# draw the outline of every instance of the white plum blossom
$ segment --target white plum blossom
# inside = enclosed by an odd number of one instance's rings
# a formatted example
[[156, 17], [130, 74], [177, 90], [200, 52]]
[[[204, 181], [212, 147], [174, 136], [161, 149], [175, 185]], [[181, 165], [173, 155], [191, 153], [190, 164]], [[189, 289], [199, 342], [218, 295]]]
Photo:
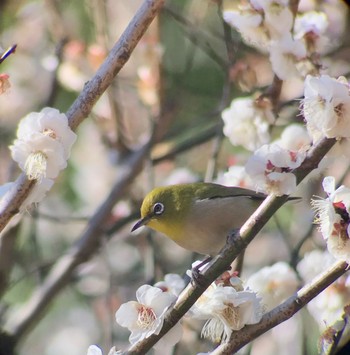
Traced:
[[350, 138], [350, 103], [349, 86], [345, 78], [334, 79], [327, 75], [322, 75], [318, 77], [307, 75], [304, 85], [303, 113], [307, 127], [315, 142], [323, 137], [332, 138]]
[[249, 150], [253, 150], [268, 142], [270, 138], [269, 127], [274, 121], [274, 117], [271, 106], [261, 101], [259, 102], [250, 97], [243, 98], [239, 98], [232, 101], [230, 107], [223, 110], [222, 117], [224, 124], [223, 132], [230, 140], [233, 145], [241, 145]]
[[270, 40], [279, 39], [291, 31], [293, 23], [293, 15], [289, 7], [289, 0], [279, 0], [267, 1], [256, 0], [244, 3], [235, 2], [231, 6], [224, 9], [223, 14], [224, 20], [241, 33], [242, 37], [247, 43], [263, 49], [263, 48], [267, 48]]
[[303, 258], [299, 262], [297, 266], [297, 270], [299, 274], [305, 282], [309, 282], [319, 274], [324, 271], [332, 265], [336, 260], [327, 250], [314, 249], [303, 256]]
[[214, 342], [224, 341], [228, 340], [233, 330], [237, 330], [241, 329], [248, 324], [255, 324], [260, 321], [262, 314], [260, 299], [254, 292], [249, 290], [237, 291], [234, 287], [228, 286], [217, 286], [214, 282], [199, 298], [191, 309], [190, 314], [195, 318], [207, 320], [202, 330], [202, 336], [210, 339]]
[[350, 189], [342, 185], [335, 190], [335, 178], [330, 176], [323, 179], [323, 188], [329, 197], [325, 199], [314, 199], [311, 201], [312, 205], [316, 212], [315, 223], [318, 223], [323, 237], [327, 242], [327, 247], [330, 253], [337, 259], [350, 262], [350, 219], [349, 215], [350, 207]]
[[271, 144], [269, 145], [265, 145], [258, 149], [249, 159], [246, 165], [246, 170], [250, 177], [255, 183], [257, 190], [272, 193], [278, 196], [285, 194], [291, 194], [296, 188], [296, 178], [292, 171], [294, 169], [300, 166], [305, 157], [305, 153], [300, 151], [292, 151], [284, 149], [277, 144]]
[[29, 179], [40, 181], [43, 177], [52, 179], [56, 178], [60, 170], [64, 169], [67, 165], [67, 160], [69, 156], [72, 145], [76, 138], [76, 134], [69, 128], [67, 117], [55, 109], [47, 107], [38, 113], [34, 112], [29, 114], [20, 121], [17, 132], [17, 138], [10, 147], [13, 159], [17, 162], [22, 170], [25, 171]]
[[292, 29], [293, 21], [293, 15], [289, 7], [289, 0], [250, 0], [254, 8], [259, 10], [263, 10], [264, 16], [264, 24], [268, 30], [271, 39], [278, 38], [282, 37]]
[[312, 140], [305, 127], [305, 126], [298, 124], [291, 124], [286, 127], [281, 134], [280, 139], [274, 142], [276, 144], [285, 149], [293, 151], [306, 151], [311, 147]]
[[298, 289], [299, 282], [295, 272], [286, 262], [279, 262], [271, 266], [264, 267], [249, 277], [245, 284], [262, 298], [262, 302], [266, 307], [266, 311], [268, 311], [275, 307], [292, 295]]
[[179, 296], [179, 295], [184, 288], [185, 286], [185, 282], [181, 276], [177, 274], [166, 274], [164, 277], [164, 281], [157, 282], [154, 286], [159, 288], [164, 292], [169, 292], [175, 296]]
[[325, 33], [329, 23], [328, 22], [327, 15], [323, 12], [309, 11], [301, 14], [298, 14], [295, 20], [294, 29], [294, 34], [295, 38], [302, 38], [306, 35], [311, 33], [315, 36], [320, 36]]
[[52, 179], [56, 178], [62, 169], [66, 168], [67, 164], [63, 147], [58, 141], [50, 138], [49, 139], [43, 135], [37, 133], [31, 135], [30, 140], [17, 139], [10, 148], [12, 153], [13, 160], [17, 162], [20, 168], [25, 171], [29, 179], [34, 180], [39, 180], [45, 177]]
[[293, 16], [291, 10], [287, 7], [281, 6], [278, 11], [275, 12], [273, 7], [270, 7], [268, 11], [265, 11], [265, 15], [264, 20], [265, 25], [269, 30], [271, 40], [282, 37], [287, 33], [288, 33], [292, 27], [293, 21]]
[[227, 172], [224, 173], [219, 176], [218, 183], [227, 186], [237, 186], [245, 188], [251, 188], [254, 186], [253, 183], [247, 173], [244, 166], [243, 166], [234, 165], [229, 167]]
[[296, 17], [294, 27], [294, 39], [304, 39], [307, 48], [310, 53], [317, 51], [318, 52], [322, 51], [327, 48], [329, 40], [326, 36], [326, 31], [329, 25], [327, 15], [323, 12], [309, 11], [302, 14], [298, 14]]
[[236, 8], [232, 9], [228, 9], [223, 11], [223, 19], [231, 26], [237, 29], [241, 34], [244, 40], [249, 44], [259, 46], [266, 47], [268, 40], [268, 34], [266, 29], [263, 25], [263, 15], [248, 3], [243, 5], [239, 4]]
[[[163, 292], [160, 288], [147, 285], [142, 285], [136, 292], [137, 301], [130, 301], [121, 305], [116, 314], [116, 321], [123, 327], [127, 327], [131, 332], [129, 339], [130, 343], [133, 344], [146, 338], [147, 338], [153, 334], [159, 334], [164, 321], [164, 315], [169, 306], [175, 301], [176, 296], [168, 292]], [[154, 347], [157, 349], [166, 347], [170, 347], [176, 344], [180, 339], [182, 335], [182, 329], [180, 324], [178, 323], [163, 337], [158, 342]]]
[[64, 151], [64, 158], [68, 160], [71, 148], [76, 139], [76, 134], [72, 131], [68, 125], [68, 120], [65, 114], [61, 113], [56, 109], [48, 107], [44, 107], [40, 112], [33, 112], [24, 117], [19, 123], [17, 133], [17, 139], [25, 141], [30, 141], [33, 134], [35, 136], [39, 133], [44, 136], [48, 136], [61, 144]]
[[302, 41], [293, 39], [290, 33], [288, 33], [277, 40], [271, 42], [270, 49], [270, 59], [273, 71], [281, 80], [285, 80], [293, 76], [299, 76], [299, 73], [297, 69], [297, 65], [301, 60], [305, 59], [307, 53], [305, 45]]
[[17, 132], [17, 138], [10, 147], [13, 160], [17, 162], [19, 166], [26, 174], [29, 180], [36, 180], [36, 184], [28, 197], [24, 202], [23, 207], [25, 208], [32, 203], [39, 202], [53, 185], [53, 181], [62, 169], [66, 168], [71, 148], [76, 139], [76, 135], [69, 127], [67, 117], [56, 109], [46, 107], [40, 112], [34, 112], [29, 114], [20, 121]]

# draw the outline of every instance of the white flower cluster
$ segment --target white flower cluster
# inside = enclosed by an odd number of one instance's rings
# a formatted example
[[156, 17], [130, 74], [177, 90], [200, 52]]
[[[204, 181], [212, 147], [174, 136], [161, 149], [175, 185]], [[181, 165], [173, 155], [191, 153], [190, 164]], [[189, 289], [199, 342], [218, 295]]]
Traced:
[[306, 129], [301, 125], [295, 124], [286, 127], [282, 133], [280, 138], [272, 144], [260, 147], [248, 161], [246, 167], [237, 165], [230, 166], [228, 171], [218, 178], [218, 183], [228, 186], [237, 186], [254, 189], [266, 192], [272, 192], [278, 195], [292, 193], [296, 186], [296, 181], [295, 177], [291, 171], [300, 165], [305, 156], [307, 150], [311, 144], [311, 138]]
[[[244, 286], [242, 281], [233, 273], [226, 272], [212, 284], [201, 296], [187, 313], [186, 318], [198, 319], [206, 321], [201, 332], [202, 336], [207, 338], [214, 342], [225, 342], [230, 338], [232, 331], [242, 329], [245, 325], [258, 323], [261, 319], [264, 308], [263, 304], [276, 305], [295, 292], [298, 283], [294, 272], [286, 265], [280, 263], [270, 268], [264, 269], [249, 281], [251, 285]], [[131, 345], [154, 334], [158, 334], [162, 327], [166, 310], [176, 299], [185, 285], [181, 277], [175, 274], [165, 275], [165, 280], [152, 286], [143, 284], [136, 292], [137, 301], [130, 301], [121, 305], [116, 314], [116, 320], [118, 324], [129, 329], [131, 333], [129, 340]], [[181, 338], [183, 326], [179, 323], [155, 345], [156, 350], [174, 346]], [[196, 266], [199, 262], [195, 262], [192, 266]], [[262, 282], [257, 282], [258, 278]]]
[[231, 335], [232, 331], [241, 329], [248, 324], [256, 324], [261, 320], [262, 314], [261, 298], [257, 296], [256, 292], [249, 289], [244, 289], [242, 281], [238, 278], [227, 273], [222, 274], [222, 277], [212, 284], [199, 298], [189, 312], [189, 316], [198, 319], [207, 320], [202, 330], [202, 336], [209, 339], [215, 343], [228, 341]]
[[225, 122], [224, 131], [234, 145], [240, 144], [249, 149], [259, 147], [250, 158], [246, 165], [246, 171], [257, 190], [278, 195], [293, 193], [296, 187], [296, 179], [292, 171], [301, 165], [312, 142], [316, 143], [323, 138], [334, 138], [342, 143], [341, 149], [350, 147], [350, 94], [348, 81], [342, 77], [335, 79], [327, 75], [315, 76], [307, 75], [304, 85], [304, 96], [301, 111], [305, 119], [307, 131], [302, 125], [295, 124], [286, 127], [280, 138], [271, 144], [260, 145], [269, 140], [267, 119], [263, 125], [262, 117], [270, 117], [268, 114], [263, 116], [256, 111], [252, 113], [252, 106], [247, 106], [247, 98], [233, 100], [230, 108], [223, 111], [223, 117]]
[[336, 259], [343, 260], [349, 263], [350, 261], [350, 214], [350, 189], [342, 185], [339, 188], [335, 189], [335, 178], [330, 176], [323, 179], [323, 188], [329, 197], [325, 199], [316, 199], [312, 200], [312, 205], [316, 212], [316, 216], [315, 223], [318, 223], [323, 237], [327, 242], [327, 247], [329, 251]]
[[40, 112], [33, 112], [29, 114], [20, 121], [17, 132], [17, 138], [10, 147], [12, 157], [26, 174], [29, 180], [36, 180], [36, 185], [23, 205], [29, 205], [32, 203], [38, 202], [44, 197], [46, 192], [52, 187], [54, 179], [58, 176], [59, 172], [67, 166], [67, 160], [69, 157], [71, 148], [76, 139], [76, 135], [70, 128], [68, 124], [68, 120], [65, 114], [61, 114], [57, 109], [46, 107]]
[[277, 144], [269, 144], [261, 147], [250, 157], [246, 165], [246, 170], [248, 174], [255, 183], [257, 190], [263, 191], [277, 195], [289, 194], [293, 193], [296, 188], [296, 177], [293, 173], [292, 170], [300, 166], [305, 157], [305, 153], [302, 151], [293, 151], [284, 149]]
[[[297, 75], [306, 68], [312, 68], [307, 61], [312, 53], [323, 51], [330, 46], [324, 35], [329, 25], [326, 14], [322, 12], [310, 11], [296, 15], [295, 21], [291, 10], [289, 0], [251, 0], [249, 1], [237, 2], [233, 8], [228, 8], [223, 11], [223, 19], [241, 33], [243, 39], [249, 44], [268, 51], [270, 55], [270, 59], [274, 73], [281, 79], [284, 80]], [[304, 61], [306, 65], [302, 65]]]
[[234, 99], [231, 103], [230, 107], [222, 111], [222, 118], [224, 122], [224, 126], [223, 131], [233, 145], [241, 145], [245, 148], [252, 151], [269, 142], [270, 138], [269, 129], [270, 125], [274, 123], [275, 119], [270, 103], [263, 100], [256, 100], [251, 97], [246, 97], [244, 98]]
[[246, 171], [250, 178], [254, 183], [257, 190], [278, 195], [289, 194], [293, 193], [296, 187], [296, 178], [292, 171], [301, 165], [306, 155], [306, 151], [310, 145], [311, 140], [307, 133], [305, 128], [299, 125], [290, 125], [283, 131], [280, 139], [271, 144], [266, 144], [259, 148], [248, 160], [246, 166]]
[[257, 292], [260, 297], [262, 297], [262, 303], [266, 306], [265, 311], [269, 311], [285, 300], [298, 290], [299, 282], [296, 273], [286, 262], [278, 262], [273, 265], [265, 267], [261, 269], [249, 277], [246, 283], [249, 288]]
[[302, 111], [306, 122], [307, 128], [314, 141], [318, 141], [321, 137], [334, 138], [350, 138], [350, 96], [349, 85], [346, 79], [342, 77], [335, 79], [327, 75], [323, 75], [316, 77], [308, 75], [305, 80], [304, 93], [304, 98], [302, 107]]
[[[121, 305], [116, 314], [116, 319], [117, 323], [124, 327], [128, 328], [131, 332], [129, 339], [130, 343], [133, 344], [146, 338], [154, 334], [158, 334], [162, 328], [164, 320], [164, 314], [169, 307], [176, 299], [178, 290], [184, 288], [184, 282], [180, 276], [172, 274], [167, 276], [167, 281], [160, 283], [159, 287], [147, 285], [142, 285], [136, 292], [137, 301], [130, 301]], [[171, 347], [177, 343], [181, 338], [182, 334], [182, 328], [179, 322], [163, 337], [159, 341], [154, 347], [157, 349], [162, 349]]]
[[[202, 336], [206, 337], [214, 341], [227, 340], [233, 330], [237, 330], [242, 328], [247, 324], [253, 324], [260, 321], [262, 313], [261, 311], [260, 300], [254, 292], [250, 290], [243, 290], [241, 282], [234, 282], [230, 283], [231, 275], [227, 278], [224, 277], [210, 286], [197, 301], [187, 314], [188, 317], [207, 320], [202, 331]], [[131, 344], [148, 337], [152, 334], [158, 334], [162, 327], [164, 319], [164, 315], [169, 306], [175, 301], [180, 292], [185, 286], [184, 282], [180, 276], [175, 274], [170, 274], [165, 276], [165, 281], [158, 283], [154, 286], [144, 285], [139, 288], [136, 293], [137, 302], [133, 301], [122, 304], [116, 313], [116, 320], [121, 326], [129, 328], [131, 332], [129, 340]], [[165, 347], [171, 347], [177, 343], [181, 338], [182, 334], [182, 327], [179, 322], [175, 327], [170, 330], [155, 346], [156, 349], [165, 349]]]

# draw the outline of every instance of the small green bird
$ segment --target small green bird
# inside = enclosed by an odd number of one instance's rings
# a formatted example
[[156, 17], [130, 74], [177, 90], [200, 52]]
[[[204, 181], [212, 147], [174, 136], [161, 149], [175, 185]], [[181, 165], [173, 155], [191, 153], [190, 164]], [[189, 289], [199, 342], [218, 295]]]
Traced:
[[225, 243], [230, 231], [240, 228], [266, 197], [267, 195], [239, 187], [228, 187], [212, 183], [189, 183], [156, 188], [146, 195], [141, 207], [141, 219], [133, 226], [132, 231], [144, 225], [164, 234], [185, 249], [206, 255], [213, 256], [219, 253]]

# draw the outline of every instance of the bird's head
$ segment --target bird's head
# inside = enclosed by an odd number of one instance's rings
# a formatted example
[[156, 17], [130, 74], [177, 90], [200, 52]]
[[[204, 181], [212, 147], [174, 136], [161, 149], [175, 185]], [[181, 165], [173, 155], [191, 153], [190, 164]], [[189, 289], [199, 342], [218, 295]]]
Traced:
[[141, 206], [141, 219], [133, 226], [132, 231], [136, 230], [142, 226], [146, 225], [151, 228], [164, 234], [173, 239], [176, 239], [176, 237], [181, 231], [186, 214], [191, 203], [190, 195], [186, 194], [181, 187], [178, 188], [174, 186], [162, 187], [156, 188], [146, 195]]

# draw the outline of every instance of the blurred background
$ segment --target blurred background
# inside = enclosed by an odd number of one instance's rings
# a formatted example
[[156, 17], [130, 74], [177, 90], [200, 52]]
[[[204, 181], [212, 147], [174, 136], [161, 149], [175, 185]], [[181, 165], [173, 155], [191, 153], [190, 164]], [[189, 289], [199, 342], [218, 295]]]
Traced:
[[[232, 146], [222, 132], [221, 110], [229, 106], [233, 98], [261, 93], [272, 83], [273, 75], [266, 53], [245, 45], [237, 32], [224, 23], [221, 12], [230, 2], [194, 0], [169, 0], [138, 45], [127, 63], [108, 90], [97, 103], [89, 116], [77, 129], [78, 139], [73, 148], [68, 167], [60, 176], [44, 201], [24, 214], [20, 222], [4, 233], [10, 234], [14, 244], [5, 267], [7, 278], [1, 283], [0, 323], [3, 329], [11, 329], [17, 318], [56, 262], [73, 250], [94, 213], [107, 197], [121, 173], [127, 169], [132, 152], [145, 144], [156, 126], [156, 140], [140, 174], [131, 177], [131, 183], [115, 205], [106, 225], [101, 225], [102, 243], [90, 260], [78, 266], [69, 284], [60, 292], [54, 295], [48, 311], [25, 336], [18, 350], [18, 354], [71, 355], [85, 354], [90, 344], [97, 344], [106, 351], [113, 345], [118, 349], [127, 349], [129, 332], [116, 324], [114, 315], [121, 303], [135, 299], [135, 291], [141, 284], [158, 282], [168, 273], [184, 274], [196, 257], [168, 240], [145, 229], [131, 235], [130, 230], [139, 215], [139, 207], [145, 194], [154, 186], [193, 181], [223, 181], [223, 175], [230, 166], [243, 165], [251, 153], [240, 147]], [[11, 89], [0, 97], [0, 184], [15, 180], [20, 172], [10, 156], [8, 147], [15, 137], [17, 124], [28, 113], [50, 106], [66, 112], [124, 30], [141, 4], [139, 0], [121, 1], [86, 0], [82, 1], [4, 1], [0, 2], [0, 45], [3, 50], [16, 43], [18, 49], [1, 66], [1, 71], [10, 75]], [[322, 249], [325, 243], [312, 225], [313, 217], [309, 202], [312, 195], [325, 195], [319, 187], [322, 177], [321, 172], [300, 187], [296, 195], [303, 197], [303, 201], [283, 207], [247, 250], [242, 275], [243, 280], [259, 268], [284, 259], [295, 267], [302, 254], [317, 247]], [[305, 311], [257, 340], [242, 353], [258, 354], [317, 354], [318, 325]], [[331, 23], [328, 35], [332, 46], [325, 51], [323, 63], [332, 77], [349, 73], [350, 43], [347, 5], [341, 1], [301, 1], [299, 10], [321, 9], [327, 12]], [[278, 119], [271, 129], [271, 137], [277, 138], [284, 127], [292, 122], [303, 123], [298, 110], [303, 91], [303, 80], [292, 78], [283, 83]], [[202, 323], [189, 321], [184, 324], [184, 338], [174, 350], [174, 354], [194, 354], [211, 350], [213, 345], [199, 337]], [[328, 173], [349, 184], [348, 175], [349, 158], [330, 160]]]

